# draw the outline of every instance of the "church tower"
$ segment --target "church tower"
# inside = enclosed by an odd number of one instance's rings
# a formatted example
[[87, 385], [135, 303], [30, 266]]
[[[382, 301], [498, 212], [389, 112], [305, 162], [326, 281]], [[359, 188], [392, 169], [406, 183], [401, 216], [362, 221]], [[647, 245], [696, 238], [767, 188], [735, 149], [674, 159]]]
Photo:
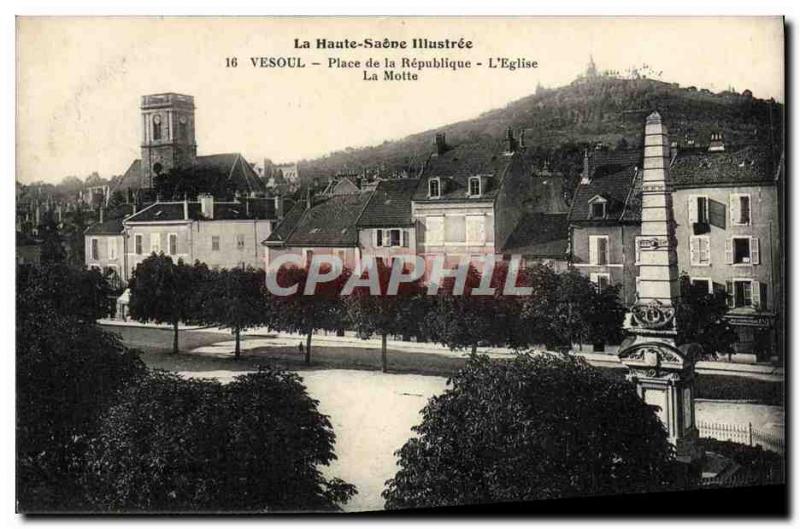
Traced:
[[141, 107], [143, 132], [141, 150], [141, 170], [143, 187], [153, 188], [154, 179], [157, 175], [165, 173], [174, 168], [189, 167], [195, 162], [196, 154], [194, 100], [192, 96], [173, 93], [142, 95]]

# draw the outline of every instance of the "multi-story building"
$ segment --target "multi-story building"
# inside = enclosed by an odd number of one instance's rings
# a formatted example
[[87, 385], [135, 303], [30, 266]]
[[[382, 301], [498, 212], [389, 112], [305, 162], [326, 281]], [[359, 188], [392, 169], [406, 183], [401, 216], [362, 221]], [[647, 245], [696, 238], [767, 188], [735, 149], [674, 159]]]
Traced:
[[[737, 333], [736, 352], [751, 360], [766, 360], [775, 353], [778, 345], [777, 319], [781, 289], [781, 257], [778, 191], [780, 168], [767, 146], [755, 145], [732, 147], [724, 145], [721, 135], [715, 134], [706, 148], [678, 149], [674, 143], [669, 167], [676, 232], [678, 270], [688, 275], [693, 286], [709, 291], [722, 290], [726, 292], [730, 309], [727, 318]], [[570, 214], [570, 243], [571, 265], [600, 285], [619, 285], [623, 302], [631, 306], [636, 300], [636, 282], [639, 275], [639, 240], [641, 219], [642, 151], [618, 151], [587, 154], [581, 181], [574, 196]]]
[[84, 231], [85, 245], [85, 263], [88, 268], [96, 269], [109, 277], [112, 285], [118, 288], [122, 286], [128, 277], [126, 270], [125, 233], [123, 223], [125, 217], [135, 213], [135, 206], [126, 204], [106, 211], [103, 207], [99, 211], [100, 218], [98, 222], [91, 225]]
[[263, 246], [259, 243], [270, 235], [281, 214], [281, 198], [244, 198], [240, 201], [219, 202], [209, 195], [201, 195], [198, 201], [157, 202], [124, 219], [125, 275], [122, 279], [127, 280], [138, 264], [153, 253], [162, 253], [188, 263], [199, 261], [213, 268], [262, 267], [265, 260]]
[[781, 290], [781, 253], [778, 207], [778, 168], [768, 147], [755, 145], [733, 147], [724, 145], [721, 135], [716, 134], [707, 149], [688, 150], [677, 154], [670, 169], [673, 187], [673, 206], [676, 222], [677, 254], [680, 271], [689, 275], [692, 284], [710, 292], [715, 289], [726, 291], [730, 308], [727, 318], [737, 334], [736, 352], [767, 360], [777, 348], [776, 319], [782, 317], [776, 309]]
[[623, 302], [627, 305], [633, 304], [636, 295], [637, 259], [635, 241], [640, 232], [641, 216], [641, 150], [627, 151], [603, 151], [587, 152], [584, 157], [584, 166], [580, 182], [573, 197], [569, 217], [569, 253], [571, 257], [571, 265], [586, 275], [599, 286], [618, 285]]
[[[412, 216], [417, 228], [417, 251], [429, 262], [437, 256], [443, 255], [447, 266], [456, 266], [464, 257], [477, 262], [486, 254], [505, 255], [531, 249], [531, 234], [536, 230], [528, 230], [526, 223], [537, 220], [526, 213], [559, 213], [549, 205], [532, 208], [531, 203], [547, 203], [552, 193], [542, 193], [542, 186], [557, 187], [557, 179], [536, 182], [537, 178], [525, 153], [523, 135], [516, 139], [509, 128], [504, 141], [483, 150], [472, 144], [448, 146], [444, 133], [436, 134], [435, 149], [423, 168], [412, 204]], [[566, 237], [562, 237], [563, 249], [566, 245]], [[552, 242], [552, 234], [545, 238]]]
[[412, 199], [419, 182], [415, 179], [394, 179], [379, 181], [357, 223], [359, 234], [359, 248], [363, 256], [369, 255], [389, 267], [393, 258], [398, 255], [417, 255], [417, 231], [412, 215]]

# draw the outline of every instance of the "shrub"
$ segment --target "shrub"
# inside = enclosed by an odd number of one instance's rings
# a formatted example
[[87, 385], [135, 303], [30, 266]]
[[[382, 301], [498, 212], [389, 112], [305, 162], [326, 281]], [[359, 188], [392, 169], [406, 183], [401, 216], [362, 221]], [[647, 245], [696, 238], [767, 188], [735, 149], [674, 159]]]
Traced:
[[511, 361], [493, 361], [484, 356], [474, 356], [452, 380], [452, 388], [432, 399], [424, 409], [422, 423], [414, 429], [418, 436], [408, 441], [398, 452], [400, 469], [383, 492], [387, 508], [393, 509], [511, 501], [524, 501], [585, 495], [651, 491], [669, 487], [673, 473], [673, 451], [661, 422], [649, 407], [638, 398], [632, 385], [608, 377], [581, 361], [549, 355], [532, 356], [524, 354]]
[[297, 375], [271, 371], [262, 371], [238, 377], [228, 385], [206, 380], [188, 380], [159, 371], [127, 390], [122, 401], [106, 413], [100, 433], [91, 450], [86, 478], [92, 504], [98, 508], [122, 511], [166, 511], [171, 512], [332, 510], [355, 494], [354, 487], [340, 480], [324, 478], [318, 468], [334, 460], [333, 446], [335, 437], [327, 417], [317, 412], [317, 402], [309, 398]]

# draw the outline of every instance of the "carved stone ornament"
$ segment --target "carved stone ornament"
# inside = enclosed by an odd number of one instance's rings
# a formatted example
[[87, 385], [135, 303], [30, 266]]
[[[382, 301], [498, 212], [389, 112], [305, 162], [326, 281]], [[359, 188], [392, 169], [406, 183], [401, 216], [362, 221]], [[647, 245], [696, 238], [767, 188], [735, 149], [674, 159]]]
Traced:
[[631, 361], [637, 364], [637, 370], [643, 371], [646, 375], [651, 376], [658, 375], [661, 371], [663, 364], [669, 364], [683, 367], [686, 360], [679, 349], [662, 342], [648, 342], [634, 345], [620, 352], [619, 357], [622, 362], [626, 364]]
[[667, 327], [671, 327], [675, 316], [675, 307], [664, 305], [656, 301], [651, 303], [637, 304], [632, 307], [631, 311], [634, 321], [643, 328], [648, 329], [662, 329]]

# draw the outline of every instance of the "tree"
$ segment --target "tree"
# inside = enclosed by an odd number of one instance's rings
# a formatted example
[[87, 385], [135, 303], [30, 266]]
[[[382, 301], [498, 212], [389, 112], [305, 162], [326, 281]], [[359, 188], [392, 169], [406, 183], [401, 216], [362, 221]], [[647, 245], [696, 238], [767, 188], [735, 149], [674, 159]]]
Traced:
[[391, 270], [380, 264], [368, 273], [377, 275], [377, 280], [380, 287], [380, 295], [372, 295], [368, 287], [356, 287], [351, 294], [345, 298], [345, 304], [348, 322], [361, 337], [366, 338], [376, 334], [381, 336], [381, 366], [383, 373], [388, 371], [387, 348], [387, 339], [389, 335], [413, 336], [419, 335], [420, 319], [424, 311], [420, 310], [422, 303], [423, 289], [420, 281], [400, 283], [396, 295], [388, 295], [387, 291]]
[[173, 353], [178, 354], [178, 326], [180, 322], [189, 323], [200, 318], [199, 298], [197, 289], [198, 277], [204, 265], [194, 267], [187, 265], [180, 259], [176, 263], [162, 253], [158, 255], [152, 254], [136, 267], [129, 283], [130, 295], [129, 310], [132, 318], [143, 322], [170, 323], [174, 329]]
[[[17, 494], [19, 509], [24, 512], [77, 510], [81, 508], [80, 470], [88, 443], [99, 425], [99, 417], [116, 398], [119, 390], [143, 374], [144, 366], [135, 351], [124, 348], [116, 336], [103, 331], [93, 323], [94, 316], [91, 300], [87, 300], [84, 315], [76, 312], [85, 298], [70, 280], [78, 275], [63, 276], [57, 272], [68, 267], [49, 267], [42, 270], [18, 269], [18, 281], [16, 311], [16, 374]], [[87, 278], [97, 272], [82, 272]], [[69, 299], [76, 292], [78, 297]]]
[[240, 338], [241, 332], [249, 328], [263, 324], [267, 322], [267, 314], [265, 284], [265, 274], [263, 270], [235, 268], [210, 273], [207, 280], [201, 282], [202, 299], [204, 300], [200, 317], [205, 324], [231, 329], [235, 337], [235, 356], [238, 360], [240, 354]]
[[625, 309], [619, 298], [618, 286], [610, 286], [602, 289], [592, 283], [588, 278], [573, 270], [557, 273], [544, 266], [538, 266], [531, 271], [531, 282], [535, 292], [523, 303], [522, 318], [527, 323], [530, 334], [528, 340], [529, 344], [541, 343], [550, 348], [568, 348], [580, 343], [619, 343], [623, 336], [622, 325], [625, 315]]
[[680, 288], [681, 296], [676, 309], [676, 323], [678, 331], [678, 343], [684, 344], [695, 343], [701, 346], [705, 355], [715, 357], [718, 353], [725, 354], [733, 354], [733, 345], [736, 341], [736, 334], [724, 317], [729, 309], [727, 302], [726, 292], [721, 289], [710, 292], [702, 287], [696, 287], [691, 284], [688, 275], [682, 274], [680, 278]]
[[[304, 360], [306, 365], [311, 365], [311, 343], [313, 333], [320, 330], [333, 331], [343, 331], [345, 327], [345, 312], [340, 293], [349, 275], [347, 269], [334, 280], [317, 285], [312, 295], [304, 295], [308, 274], [306, 269], [293, 266], [279, 268], [276, 280], [281, 287], [298, 286], [294, 294], [283, 296], [269, 294], [267, 299], [268, 313], [267, 320], [270, 327], [280, 331], [301, 333], [306, 336], [305, 356]], [[325, 273], [329, 270], [323, 265], [321, 273]]]
[[422, 423], [414, 428], [416, 435], [397, 452], [400, 468], [383, 493], [388, 509], [432, 507], [506, 501], [530, 501], [574, 496], [655, 491], [669, 486], [674, 470], [674, 454], [665, 429], [652, 409], [638, 397], [633, 386], [626, 381], [608, 376], [579, 359], [544, 353], [534, 356], [522, 354], [509, 361], [494, 361], [482, 355], [472, 355], [466, 365], [452, 380], [452, 388], [431, 399], [423, 410]]
[[267, 370], [238, 377], [226, 386], [211, 380], [187, 380], [172, 374], [157, 371], [141, 383], [127, 389], [122, 400], [105, 415], [101, 430], [92, 448], [85, 478], [92, 504], [99, 508], [132, 512], [264, 511], [335, 510], [355, 493], [355, 487], [338, 479], [324, 478], [319, 468], [336, 458], [333, 450], [335, 437], [329, 418], [319, 413], [316, 401], [310, 398], [297, 375]]
[[17, 310], [41, 311], [43, 305], [61, 315], [85, 322], [93, 322], [98, 319], [110, 316], [114, 311], [113, 289], [99, 271], [93, 269], [87, 270], [76, 268], [63, 263], [56, 262], [32, 266], [18, 266], [17, 271]]
[[[494, 294], [483, 294], [477, 292], [482, 280], [482, 274], [471, 266], [468, 271], [463, 293], [454, 294], [454, 278], [447, 278], [440, 287], [437, 294], [429, 299], [425, 317], [421, 322], [429, 339], [442, 344], [454, 350], [470, 348], [472, 354], [477, 353], [478, 346], [493, 346], [498, 347], [519, 345], [519, 321], [520, 297], [503, 294], [508, 271], [507, 263], [498, 263], [493, 270], [488, 286], [495, 289]], [[526, 286], [527, 281], [525, 272], [519, 274], [516, 286]]]

